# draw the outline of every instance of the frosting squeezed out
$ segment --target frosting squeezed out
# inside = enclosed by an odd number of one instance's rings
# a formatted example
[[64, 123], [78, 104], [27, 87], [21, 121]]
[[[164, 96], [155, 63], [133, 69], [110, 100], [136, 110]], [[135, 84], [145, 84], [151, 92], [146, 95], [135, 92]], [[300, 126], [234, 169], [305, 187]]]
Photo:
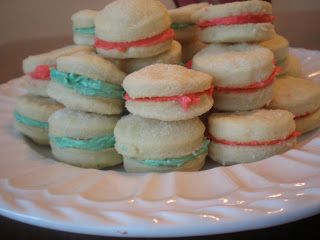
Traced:
[[54, 136], [50, 135], [49, 137], [51, 142], [55, 145], [60, 148], [73, 148], [87, 150], [98, 151], [109, 148], [114, 147], [115, 142], [115, 138], [113, 134], [109, 134], [109, 135], [94, 137], [87, 139], [78, 139], [67, 137], [62, 137]]
[[68, 73], [60, 71], [54, 68], [51, 68], [51, 79], [56, 82], [81, 94], [86, 95], [93, 96], [97, 96], [115, 99], [123, 99], [124, 91], [120, 85], [114, 84], [99, 80], [94, 80], [89, 78], [85, 76], [72, 73]]
[[153, 97], [135, 98], [131, 98], [128, 94], [128, 93], [125, 94], [124, 99], [128, 101], [151, 102], [157, 102], [174, 101], [178, 103], [183, 107], [184, 111], [187, 111], [190, 106], [199, 103], [201, 95], [207, 94], [208, 96], [212, 96], [214, 89], [212, 85], [210, 88], [204, 91], [196, 93], [193, 93], [176, 96]]
[[139, 160], [140, 163], [144, 165], [158, 167], [180, 167], [186, 163], [190, 161], [195, 159], [197, 157], [208, 152], [208, 146], [210, 142], [209, 140], [205, 140], [202, 144], [200, 148], [188, 155], [181, 157], [177, 158], [157, 159], [149, 159]]
[[200, 28], [204, 28], [216, 26], [231, 25], [239, 24], [260, 23], [271, 23], [275, 20], [275, 16], [268, 14], [258, 14], [254, 15], [252, 14], [248, 14], [246, 15], [232, 16], [217, 18], [209, 20], [202, 21], [197, 24]]
[[38, 65], [32, 72], [28, 74], [28, 75], [34, 79], [39, 80], [50, 80], [50, 67], [53, 67], [49, 65]]
[[87, 35], [94, 36], [95, 34], [95, 27], [89, 27], [87, 28], [73, 28], [73, 32], [76, 33], [84, 34]]
[[213, 136], [209, 134], [208, 133], [208, 138], [214, 142], [221, 144], [235, 146], [266, 146], [278, 144], [282, 143], [291, 139], [292, 138], [297, 137], [302, 134], [301, 133], [297, 131], [295, 131], [283, 139], [279, 139], [267, 141], [255, 141], [243, 142], [231, 141], [220, 139], [218, 139]]
[[15, 111], [13, 114], [16, 121], [22, 124], [30, 126], [35, 127], [46, 129], [48, 129], [49, 125], [48, 122], [44, 122], [32, 119]]
[[146, 47], [157, 44], [161, 43], [174, 38], [174, 30], [171, 28], [158, 35], [148, 38], [140, 40], [128, 42], [110, 42], [97, 38], [95, 40], [95, 46], [96, 48], [100, 48], [108, 50], [115, 49], [121, 52], [125, 52], [128, 48], [133, 47]]

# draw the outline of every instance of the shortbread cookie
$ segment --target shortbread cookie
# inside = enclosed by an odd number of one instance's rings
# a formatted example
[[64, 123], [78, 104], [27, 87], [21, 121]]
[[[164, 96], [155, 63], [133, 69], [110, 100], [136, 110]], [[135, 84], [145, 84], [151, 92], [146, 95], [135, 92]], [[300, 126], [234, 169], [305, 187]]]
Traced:
[[123, 82], [123, 86], [126, 92], [125, 98], [127, 110], [135, 115], [138, 115], [142, 117], [156, 119], [164, 121], [173, 121], [190, 119], [201, 115], [206, 112], [212, 107], [213, 103], [212, 93], [213, 89], [213, 80], [210, 75], [189, 69], [179, 65], [155, 64], [128, 75]]
[[120, 59], [110, 59], [110, 62], [111, 61], [117, 65], [121, 70], [129, 74], [130, 73], [137, 71], [147, 66], [158, 63], [169, 64], [180, 64], [181, 62], [181, 45], [180, 43], [176, 41], [172, 41], [172, 43], [171, 48], [167, 51], [155, 56], [146, 58], [142, 58]]
[[281, 69], [281, 73], [280, 71], [279, 75], [286, 74], [288, 69], [288, 65], [289, 47], [289, 43], [287, 39], [282, 36], [278, 34], [276, 34], [272, 39], [265, 41], [261, 42], [260, 45], [269, 49], [273, 52], [274, 56], [275, 65], [280, 67]]
[[302, 75], [301, 66], [299, 59], [295, 56], [291, 54], [289, 54], [288, 59], [287, 74], [287, 75], [295, 77], [300, 77]]
[[25, 83], [24, 85], [30, 94], [41, 96], [47, 96], [47, 88], [50, 78], [50, 67], [55, 66], [56, 64], [56, 59], [61, 56], [69, 55], [77, 52], [84, 51], [90, 52], [93, 51], [93, 48], [84, 46], [71, 45], [73, 46], [68, 46], [63, 48], [54, 50], [49, 52], [37, 55], [30, 56], [23, 60], [23, 68]]
[[193, 14], [192, 18], [197, 24], [200, 29], [199, 37], [202, 41], [210, 43], [217, 42], [231, 43], [240, 42], [257, 42], [272, 39], [275, 33], [273, 23], [274, 17], [272, 14], [272, 5], [265, 1], [251, 0], [253, 1], [242, 1], [223, 4], [211, 5], [200, 10]]
[[122, 162], [122, 158], [114, 149], [115, 140], [113, 132], [115, 126], [120, 117], [118, 116], [109, 116], [92, 113], [87, 113], [64, 108], [54, 113], [49, 119], [49, 131], [50, 143], [53, 155], [60, 161], [76, 166], [86, 168], [91, 168], [102, 169], [108, 167], [117, 165]]
[[96, 31], [96, 37], [95, 46], [98, 53], [107, 58], [114, 58], [118, 59], [129, 58], [141, 58], [154, 56], [166, 51], [171, 47], [171, 43], [174, 37], [174, 30], [170, 29], [171, 21], [166, 8], [160, 1], [152, 0], [117, 0], [107, 5], [102, 11], [97, 14], [95, 21]]
[[112, 63], [95, 54], [76, 54], [69, 56], [61, 57], [57, 59], [57, 68], [51, 68], [51, 80], [48, 87], [48, 95], [53, 98], [62, 103], [67, 107], [71, 109], [102, 114], [120, 114], [124, 110], [123, 97], [124, 91], [121, 86], [121, 84], [126, 74], [121, 71]]
[[242, 111], [251, 110], [263, 107], [271, 101], [273, 94], [273, 82], [277, 72], [273, 62], [273, 54], [269, 49], [253, 44], [236, 44], [232, 45], [220, 44], [210, 44], [195, 55], [192, 61], [192, 69], [204, 72], [210, 74], [215, 80], [214, 100], [215, 102], [214, 108], [223, 111]]
[[14, 124], [15, 128], [19, 130], [23, 134], [39, 144], [49, 145], [48, 130], [48, 119], [52, 113], [64, 107], [59, 103], [50, 98], [46, 97], [37, 96], [29, 95], [23, 95], [17, 99], [14, 114]]
[[237, 163], [247, 163], [256, 161], [278, 154], [285, 152], [294, 146], [298, 134], [295, 130], [295, 123], [293, 119], [293, 115], [289, 112], [284, 110], [254, 110], [254, 111], [234, 113], [213, 113], [209, 118], [209, 137], [211, 141], [209, 148], [209, 154], [210, 158], [224, 165], [229, 165]]
[[267, 107], [273, 109], [283, 109], [293, 113], [296, 124], [297, 131], [304, 133], [314, 129], [320, 127], [320, 85], [315, 83], [310, 80], [288, 76], [283, 77], [279, 78], [275, 81], [275, 92], [272, 100]]
[[192, 21], [191, 16], [193, 13], [209, 5], [208, 4], [208, 3], [203, 2], [205, 3], [199, 3], [191, 4], [181, 7], [174, 9], [170, 9], [168, 12], [172, 22], [171, 27], [175, 32], [175, 39], [182, 43], [183, 42], [188, 42], [193, 41], [196, 37], [197, 31], [198, 29], [195, 23]]
[[72, 25], [73, 33], [73, 40], [75, 44], [84, 45], [90, 45], [90, 46], [94, 45], [95, 39], [95, 27], [94, 22], [97, 12], [97, 11], [85, 9], [86, 10], [81, 10], [72, 15], [71, 18], [73, 26]]
[[157, 120], [143, 118], [129, 114], [123, 117], [117, 124], [114, 131], [116, 142], [115, 148], [119, 153], [123, 155], [124, 165], [125, 170], [129, 172], [157, 172], [180, 171], [195, 171], [201, 169], [204, 164], [208, 149], [208, 142], [204, 136], [205, 127], [198, 118], [184, 121], [179, 121], [165, 122]]

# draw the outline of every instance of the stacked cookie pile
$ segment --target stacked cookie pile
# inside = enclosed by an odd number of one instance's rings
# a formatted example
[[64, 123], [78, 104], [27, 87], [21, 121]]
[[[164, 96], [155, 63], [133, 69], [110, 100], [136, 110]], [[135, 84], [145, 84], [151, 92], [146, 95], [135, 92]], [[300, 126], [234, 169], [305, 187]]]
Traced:
[[57, 110], [63, 107], [62, 105], [48, 96], [47, 91], [47, 87], [50, 81], [50, 68], [56, 65], [56, 59], [62, 56], [73, 54], [80, 51], [87, 52], [93, 51], [91, 47], [72, 45], [74, 46], [69, 46], [38, 55], [30, 56], [23, 61], [23, 71], [25, 75], [23, 78], [24, 86], [27, 91], [27, 94], [20, 97], [17, 100], [14, 116], [15, 121], [14, 123], [16, 128], [25, 135], [32, 139], [37, 143], [47, 145], [49, 144], [48, 131], [49, 126], [48, 123], [48, 119], [51, 114]]
[[192, 68], [209, 74], [215, 78], [215, 90], [214, 94], [215, 104], [214, 109], [220, 113], [213, 113], [209, 118], [209, 133], [211, 141], [209, 152], [211, 158], [225, 165], [242, 162], [250, 162], [262, 159], [272, 155], [286, 151], [294, 145], [297, 134], [295, 130], [295, 122], [291, 113], [281, 110], [259, 110], [270, 103], [274, 95], [274, 80], [279, 71], [274, 64], [274, 55], [272, 51], [260, 45], [259, 42], [272, 39], [275, 33], [273, 24], [272, 5], [266, 1], [253, 1], [236, 2], [219, 5], [212, 5], [204, 8], [195, 13], [193, 17], [200, 29], [199, 36], [202, 41], [208, 43], [207, 47], [203, 49], [194, 56], [192, 62]]
[[95, 19], [96, 35], [95, 46], [98, 54], [112, 61], [122, 70], [127, 73], [131, 73], [149, 65], [157, 63], [176, 64], [180, 63], [181, 59], [181, 46], [179, 42], [173, 40], [174, 36], [174, 32], [170, 27], [171, 22], [167, 10], [164, 5], [157, 1], [139, 0], [135, 1], [121, 0], [117, 0], [108, 5], [101, 11], [97, 15]]
[[[201, 169], [208, 153], [212, 159], [224, 165], [256, 161], [286, 151], [294, 146], [299, 132], [307, 132], [319, 126], [320, 112], [320, 86], [303, 79], [288, 77], [287, 74], [299, 75], [299, 64], [288, 52], [288, 41], [274, 32], [272, 10], [270, 3], [258, 0], [231, 3], [220, 5], [196, 4], [169, 11], [157, 0], [116, 0], [100, 11], [82, 10], [71, 16], [75, 45], [30, 57], [23, 61], [24, 79], [29, 94], [18, 99], [14, 115], [16, 128], [39, 144], [51, 144], [52, 152], [56, 159], [80, 167], [101, 169], [123, 163], [127, 172], [142, 172], [193, 171]], [[191, 70], [181, 66], [181, 44], [184, 50], [183, 62], [193, 56]], [[202, 120], [210, 114], [207, 130]], [[277, 67], [283, 68], [281, 79]]]

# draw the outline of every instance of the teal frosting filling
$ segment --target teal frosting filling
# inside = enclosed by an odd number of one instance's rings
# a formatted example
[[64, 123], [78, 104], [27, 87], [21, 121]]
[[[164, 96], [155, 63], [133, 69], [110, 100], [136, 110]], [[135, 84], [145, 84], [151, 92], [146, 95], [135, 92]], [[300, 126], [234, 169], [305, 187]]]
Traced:
[[180, 167], [185, 164], [185, 163], [194, 159], [200, 155], [201, 155], [208, 152], [208, 146], [210, 141], [209, 140], [205, 140], [202, 145], [199, 149], [193, 152], [189, 155], [177, 158], [172, 158], [164, 159], [160, 160], [150, 159], [139, 160], [139, 162], [145, 165], [157, 167]]
[[50, 137], [50, 141], [55, 145], [60, 148], [73, 148], [87, 150], [98, 151], [109, 148], [114, 147], [115, 142], [115, 138], [113, 134], [108, 135], [96, 137], [95, 137], [88, 139], [77, 139], [68, 137], [48, 136]]
[[95, 27], [90, 27], [86, 28], [73, 28], [73, 32], [87, 35], [95, 35]]
[[124, 89], [120, 85], [109, 83], [99, 80], [94, 80], [84, 76], [72, 73], [61, 72], [54, 68], [50, 68], [50, 75], [51, 79], [58, 83], [79, 93], [83, 95], [93, 96], [97, 96], [115, 99], [123, 99]]
[[286, 58], [280, 59], [280, 60], [276, 62], [276, 65], [280, 66], [285, 63], [286, 59], [287, 61], [287, 56]]
[[195, 25], [194, 23], [172, 23], [171, 26], [171, 28], [176, 29], [181, 29], [189, 27]]
[[15, 111], [13, 114], [16, 121], [25, 125], [41, 128], [47, 129], [49, 127], [48, 122], [44, 122], [35, 120], [20, 114], [19, 113]]

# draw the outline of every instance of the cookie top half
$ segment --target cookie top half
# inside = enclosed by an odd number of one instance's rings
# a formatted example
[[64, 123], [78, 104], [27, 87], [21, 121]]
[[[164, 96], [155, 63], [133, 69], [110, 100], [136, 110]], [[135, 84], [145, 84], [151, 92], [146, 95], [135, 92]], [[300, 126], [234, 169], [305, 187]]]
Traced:
[[126, 74], [117, 68], [114, 64], [107, 60], [95, 54], [85, 54], [81, 53], [68, 56], [64, 56], [57, 59], [57, 69], [62, 72], [73, 73], [85, 76], [90, 78], [96, 80], [104, 81], [117, 84], [121, 84], [126, 75]]
[[118, 0], [109, 4], [101, 11], [97, 15], [95, 20], [96, 32], [97, 37], [110, 42], [126, 42], [139, 40], [155, 36], [165, 31], [170, 27], [171, 21], [166, 8], [160, 1], [152, 0]]
[[265, 1], [254, 0], [250, 1], [241, 1], [214, 5], [210, 5], [206, 7], [201, 9], [192, 15], [193, 20], [197, 22], [201, 21], [208, 20], [225, 17], [234, 16], [249, 15], [268, 14], [272, 14], [272, 5]]
[[85, 9], [77, 12], [72, 15], [71, 18], [73, 25], [74, 28], [85, 28], [94, 27], [94, 21], [97, 14], [97, 11], [93, 10]]
[[274, 109], [285, 109], [291, 112], [296, 116], [300, 116], [301, 115], [309, 112], [313, 112], [320, 108], [320, 85], [312, 81], [307, 79], [299, 78], [288, 76], [283, 77], [279, 78], [275, 81], [274, 94], [273, 98], [268, 107]]
[[120, 116], [112, 116], [76, 111], [69, 109], [65, 108], [55, 112], [55, 113], [50, 116], [49, 121], [49, 135], [61, 137], [68, 137], [80, 139], [86, 139], [97, 136], [102, 136], [108, 134], [112, 134], [115, 126], [117, 122], [120, 118]]
[[25, 74], [33, 72], [38, 65], [49, 65], [51, 66], [56, 64], [56, 59], [61, 56], [64, 56], [74, 54], [74, 53], [83, 51], [88, 52], [93, 52], [93, 48], [88, 46], [78, 45], [71, 45], [59, 49], [53, 50], [49, 52], [37, 55], [30, 56], [23, 60], [23, 71]]
[[192, 23], [193, 21], [191, 17], [193, 13], [209, 5], [209, 4], [204, 2], [202, 3], [188, 4], [188, 5], [181, 7], [173, 9], [168, 10], [170, 17], [173, 23]]
[[192, 67], [193, 69], [207, 73], [214, 77], [216, 86], [225, 87], [243, 87], [267, 79], [272, 73], [274, 68], [273, 59], [273, 53], [268, 49], [256, 44], [251, 44], [241, 43], [239, 44], [210, 44], [195, 55], [192, 60]]
[[131, 98], [150, 97], [175, 96], [184, 94], [191, 93], [201, 92], [207, 90], [212, 86], [213, 82], [213, 78], [208, 74], [197, 71], [190, 69], [184, 67], [179, 65], [161, 64], [155, 64], [146, 67], [140, 70], [135, 72], [128, 75], [123, 82], [123, 86], [126, 91]]
[[295, 123], [293, 118], [293, 114], [285, 110], [267, 110], [263, 109], [261, 110], [257, 110], [245, 112], [231, 113], [213, 113], [209, 118], [209, 131], [212, 136], [218, 139], [241, 142], [256, 141], [269, 141], [283, 139], [287, 137], [295, 131]]

